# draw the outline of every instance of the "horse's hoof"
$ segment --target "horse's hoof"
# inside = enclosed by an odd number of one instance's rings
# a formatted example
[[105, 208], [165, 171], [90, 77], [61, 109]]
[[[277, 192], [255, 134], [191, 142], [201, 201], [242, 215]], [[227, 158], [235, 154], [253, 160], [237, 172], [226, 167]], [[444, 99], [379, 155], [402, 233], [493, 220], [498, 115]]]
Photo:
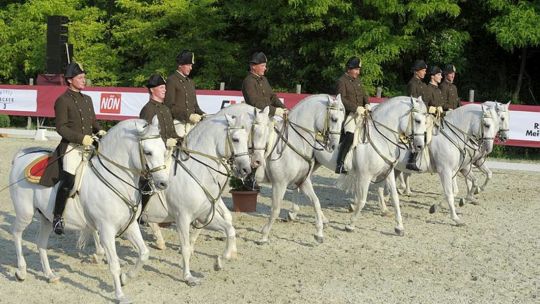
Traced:
[[474, 194], [479, 194], [481, 192], [480, 187], [475, 187]]
[[390, 217], [392, 214], [387, 210], [382, 210], [381, 212], [381, 216], [386, 217]]
[[348, 211], [352, 213], [353, 212], [354, 212], [356, 208], [355, 208], [354, 204], [349, 204], [349, 206]]
[[164, 241], [156, 241], [156, 248], [159, 250], [164, 250], [166, 249], [166, 245]]
[[121, 286], [125, 286], [126, 285], [128, 280], [128, 276], [124, 273], [121, 273], [120, 277], [121, 285]]
[[432, 205], [430, 208], [429, 213], [432, 214], [436, 212], [437, 210], [437, 209], [436, 205]]
[[288, 212], [287, 215], [287, 221], [292, 222], [297, 220], [297, 213], [293, 212]]
[[351, 225], [346, 225], [345, 228], [346, 231], [349, 232], [353, 232], [355, 229], [355, 227]]
[[17, 270], [15, 273], [15, 276], [18, 281], [24, 281], [26, 278], [26, 271], [21, 271]]
[[101, 257], [96, 254], [92, 254], [91, 258], [91, 262], [94, 264], [101, 264], [102, 260]]
[[117, 299], [117, 303], [122, 304], [128, 304], [133, 303], [132, 301], [125, 296], [123, 296]]
[[395, 231], [396, 235], [400, 236], [404, 236], [405, 234], [404, 229], [400, 228], [397, 228], [396, 226]]
[[466, 225], [462, 220], [458, 219], [453, 221], [455, 222], [455, 226], [460, 227], [466, 226]]
[[193, 287], [201, 284], [201, 281], [198, 279], [192, 276], [188, 276], [190, 277], [186, 278], [186, 283], [188, 286]]
[[58, 283], [60, 281], [60, 277], [55, 275], [52, 275], [52, 276], [48, 278], [48, 282], [51, 283]]
[[459, 206], [462, 207], [464, 206], [464, 200], [462, 197], [459, 202]]
[[324, 237], [322, 236], [314, 235], [314, 239], [320, 244], [322, 244], [324, 241]]
[[214, 265], [214, 269], [215, 271], [219, 271], [223, 269], [222, 261], [220, 256], [217, 256], [216, 261]]
[[263, 239], [256, 241], [256, 244], [259, 245], [265, 245], [269, 243], [269, 240], [267, 239]]

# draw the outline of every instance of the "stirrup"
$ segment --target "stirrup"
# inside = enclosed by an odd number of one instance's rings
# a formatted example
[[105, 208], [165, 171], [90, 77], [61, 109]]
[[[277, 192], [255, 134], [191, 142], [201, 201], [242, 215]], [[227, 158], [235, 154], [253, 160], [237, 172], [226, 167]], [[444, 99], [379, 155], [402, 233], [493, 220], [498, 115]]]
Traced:
[[344, 165], [343, 164], [339, 164], [336, 166], [335, 173], [338, 174], [346, 174], [349, 172], [344, 169]]
[[60, 235], [64, 234], [64, 222], [62, 217], [55, 217], [52, 224], [53, 226], [53, 230], [55, 234]]

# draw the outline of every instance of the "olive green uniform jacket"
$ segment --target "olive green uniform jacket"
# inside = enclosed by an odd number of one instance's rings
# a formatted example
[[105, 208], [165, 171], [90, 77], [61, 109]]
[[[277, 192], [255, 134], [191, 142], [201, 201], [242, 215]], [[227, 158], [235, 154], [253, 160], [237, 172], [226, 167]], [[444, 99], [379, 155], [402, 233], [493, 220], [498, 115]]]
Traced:
[[407, 87], [408, 95], [412, 97], [417, 98], [421, 96], [425, 102], [424, 95], [426, 88], [426, 84], [420, 80], [420, 79], [415, 76], [413, 76], [408, 83]]
[[175, 130], [173, 119], [172, 115], [169, 108], [162, 103], [156, 101], [152, 99], [141, 109], [139, 116], [140, 118], [146, 120], [151, 125], [154, 116], [157, 116], [160, 130], [160, 134], [165, 144], [168, 138], [179, 138]]
[[81, 144], [85, 135], [91, 135], [101, 130], [96, 118], [91, 98], [87, 95], [67, 89], [65, 93], [58, 97], [54, 105], [55, 113], [56, 130], [62, 138], [60, 143], [53, 154], [50, 162], [45, 170], [40, 182], [41, 185], [50, 187], [58, 182], [62, 168], [61, 160], [63, 156], [66, 152], [67, 148], [70, 143], [77, 144]]
[[346, 115], [356, 112], [358, 106], [364, 106], [369, 103], [369, 97], [366, 93], [359, 78], [354, 79], [349, 75], [345, 72], [338, 80], [336, 84], [336, 95], [341, 93], [341, 99], [346, 111]]
[[446, 80], [443, 80], [439, 87], [442, 93], [443, 98], [445, 101], [443, 108], [445, 111], [450, 109], [454, 109], [460, 106], [460, 98], [458, 97], [457, 88], [454, 84]]
[[196, 114], [203, 115], [205, 114], [200, 108], [197, 102], [195, 87], [194, 83], [190, 78], [183, 75], [177, 71], [176, 71], [168, 77], [166, 83], [166, 94], [164, 103], [171, 111], [172, 117], [183, 123], [190, 123], [189, 118], [191, 114]]
[[273, 91], [266, 77], [262, 76], [258, 76], [250, 72], [243, 81], [242, 86], [242, 92], [246, 103], [255, 107], [262, 110], [267, 106], [271, 107], [269, 115], [274, 117], [276, 108], [286, 108]]
[[435, 107], [443, 106], [445, 102], [441, 91], [438, 86], [432, 84], [428, 84], [425, 91], [423, 98], [426, 107], [432, 106]]

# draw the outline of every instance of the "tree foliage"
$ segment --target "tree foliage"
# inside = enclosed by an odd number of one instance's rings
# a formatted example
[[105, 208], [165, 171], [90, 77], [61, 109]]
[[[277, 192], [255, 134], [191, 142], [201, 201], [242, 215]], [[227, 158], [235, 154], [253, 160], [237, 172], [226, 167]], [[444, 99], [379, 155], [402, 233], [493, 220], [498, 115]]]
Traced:
[[[315, 93], [322, 92], [333, 93], [335, 80], [343, 73], [345, 63], [350, 56], [359, 56], [362, 60], [362, 80], [368, 91], [373, 94], [376, 86], [382, 86], [386, 96], [403, 94], [410, 74], [410, 65], [416, 59], [424, 59], [431, 65], [455, 64], [458, 68], [457, 80], [463, 97], [469, 88], [477, 89], [483, 99], [499, 99], [509, 96], [519, 73], [520, 58], [513, 50], [528, 48], [529, 62], [536, 62], [540, 40], [540, 1], [502, 0], [463, 1], [459, 0], [370, 0], [358, 1], [336, 0], [116, 0], [41, 0], [19, 1], [11, 0], [0, 3], [0, 83], [23, 83], [45, 70], [46, 20], [48, 15], [64, 15], [70, 18], [69, 39], [75, 50], [75, 59], [83, 64], [93, 85], [140, 86], [151, 73], [170, 74], [175, 68], [175, 56], [184, 49], [194, 50], [196, 63], [192, 74], [198, 88], [215, 89], [224, 81], [229, 89], [239, 89], [251, 54], [255, 51], [264, 51], [269, 59], [268, 78], [277, 91], [292, 91], [296, 83], [301, 83], [306, 92]], [[524, 70], [529, 80], [540, 76], [535, 69]], [[540, 90], [530, 80], [528, 93]], [[531, 95], [520, 94], [526, 100], [534, 99]]]

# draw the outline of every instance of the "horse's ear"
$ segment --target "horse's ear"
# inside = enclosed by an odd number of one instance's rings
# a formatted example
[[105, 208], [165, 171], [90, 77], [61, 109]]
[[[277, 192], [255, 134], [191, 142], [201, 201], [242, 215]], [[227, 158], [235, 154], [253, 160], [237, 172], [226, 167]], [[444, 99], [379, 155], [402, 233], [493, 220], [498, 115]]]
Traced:
[[158, 127], [159, 127], [159, 120], [157, 115], [154, 115], [152, 119], [152, 125]]
[[237, 119], [235, 117], [228, 114], [225, 114], [225, 117], [229, 126], [234, 126], [234, 123], [235, 125]]
[[[342, 101], [341, 94], [337, 94], [336, 98], [334, 100], [335, 103], [342, 103]], [[329, 100], [331, 100], [330, 96], [328, 96], [329, 98]]]
[[507, 109], [509, 109], [509, 106], [511, 102], [511, 99], [510, 102], [509, 100], [507, 104], [506, 102]]
[[270, 107], [268, 106], [266, 106], [260, 113], [265, 115], [268, 116], [270, 112]]
[[141, 119], [139, 120], [135, 120], [135, 127], [139, 135], [144, 133], [147, 126], [148, 126], [147, 122]]

